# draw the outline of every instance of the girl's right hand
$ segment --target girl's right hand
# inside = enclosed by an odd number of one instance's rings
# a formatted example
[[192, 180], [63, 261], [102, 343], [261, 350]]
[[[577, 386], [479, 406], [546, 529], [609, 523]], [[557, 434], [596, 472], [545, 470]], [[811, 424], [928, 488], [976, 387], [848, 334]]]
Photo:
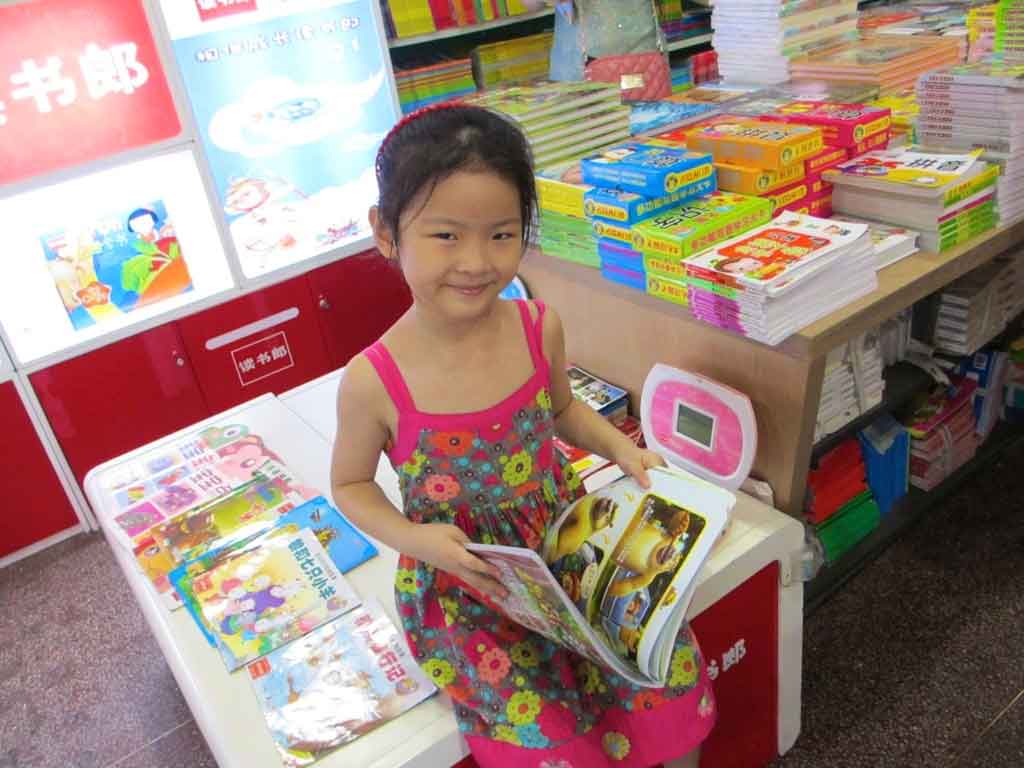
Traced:
[[404, 549], [405, 553], [412, 557], [449, 573], [488, 597], [503, 600], [509, 591], [501, 584], [499, 570], [467, 550], [464, 546], [471, 541], [463, 530], [454, 525], [439, 523], [420, 524], [413, 535], [415, 540]]

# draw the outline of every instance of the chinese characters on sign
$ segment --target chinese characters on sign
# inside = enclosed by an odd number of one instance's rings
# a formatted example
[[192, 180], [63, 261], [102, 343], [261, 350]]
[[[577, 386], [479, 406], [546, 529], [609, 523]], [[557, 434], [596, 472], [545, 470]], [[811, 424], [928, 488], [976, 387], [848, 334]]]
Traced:
[[240, 383], [244, 387], [293, 367], [295, 363], [285, 333], [281, 331], [230, 351], [231, 355]]
[[744, 638], [741, 638], [722, 654], [720, 665], [717, 658], [708, 659], [708, 672], [709, 678], [713, 681], [717, 679], [719, 675], [738, 665], [746, 655], [747, 651]]
[[120, 151], [174, 137], [180, 133], [180, 124], [140, 0], [44, 0], [0, 7], [0, 185], [67, 166], [98, 159]]

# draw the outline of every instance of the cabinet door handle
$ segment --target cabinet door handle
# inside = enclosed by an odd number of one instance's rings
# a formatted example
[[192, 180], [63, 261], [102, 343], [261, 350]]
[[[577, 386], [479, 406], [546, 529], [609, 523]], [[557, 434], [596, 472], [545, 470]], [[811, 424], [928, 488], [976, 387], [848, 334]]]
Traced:
[[331, 309], [331, 305], [328, 299], [324, 296], [320, 296], [318, 302], [318, 307], [323, 311], [328, 311]]

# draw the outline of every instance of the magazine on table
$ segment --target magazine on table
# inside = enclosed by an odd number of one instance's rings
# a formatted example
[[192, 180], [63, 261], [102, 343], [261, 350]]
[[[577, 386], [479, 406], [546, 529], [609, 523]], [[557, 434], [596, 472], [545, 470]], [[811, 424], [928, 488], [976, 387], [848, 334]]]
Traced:
[[468, 544], [469, 549], [500, 570], [502, 583], [510, 589], [507, 597], [495, 603], [513, 620], [645, 687], [665, 686], [672, 650], [695, 586], [697, 574], [724, 528], [736, 498], [733, 494], [681, 470], [660, 467], [649, 470], [651, 486], [644, 490], [631, 478], [623, 478], [580, 499], [566, 509], [550, 528], [540, 553], [527, 548], [479, 544]]

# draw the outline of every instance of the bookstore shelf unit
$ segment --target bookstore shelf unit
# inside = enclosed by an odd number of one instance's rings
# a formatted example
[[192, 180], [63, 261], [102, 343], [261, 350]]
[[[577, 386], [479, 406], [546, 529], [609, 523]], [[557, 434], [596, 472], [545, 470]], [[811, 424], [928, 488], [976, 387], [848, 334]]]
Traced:
[[758, 450], [752, 474], [772, 484], [777, 508], [799, 518], [802, 513], [807, 476], [814, 452], [814, 428], [823, 382], [826, 356], [830, 350], [880, 325], [883, 321], [1024, 240], [1024, 222], [992, 231], [943, 254], [920, 252], [880, 271], [878, 290], [807, 327], [777, 347], [769, 347], [693, 319], [687, 309], [603, 279], [598, 272], [532, 251], [520, 271], [533, 295], [559, 308], [565, 328], [568, 358], [578, 365], [597, 371], [628, 390], [634, 404], [638, 404], [644, 379], [652, 364], [660, 362], [700, 372], [748, 394], [754, 405], [759, 429]]
[[433, 43], [451, 38], [455, 38], [480, 34], [504, 28], [502, 37], [511, 37], [526, 33], [517, 28], [531, 21], [553, 18], [554, 11], [550, 8], [503, 18], [469, 26], [453, 27], [425, 34], [401, 38], [395, 38], [388, 41], [389, 48], [394, 49]]

